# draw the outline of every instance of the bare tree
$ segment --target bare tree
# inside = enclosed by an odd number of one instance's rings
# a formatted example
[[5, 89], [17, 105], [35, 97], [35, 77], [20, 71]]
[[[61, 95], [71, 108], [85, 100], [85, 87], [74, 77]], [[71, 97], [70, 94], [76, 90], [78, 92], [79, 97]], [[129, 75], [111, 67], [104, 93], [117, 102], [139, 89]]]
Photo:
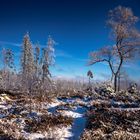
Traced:
[[[122, 79], [125, 79], [127, 76], [128, 78], [128, 76], [125, 70], [123, 69], [121, 69], [118, 75], [118, 91], [119, 91], [121, 87]], [[127, 86], [126, 87], [127, 89]]]
[[113, 58], [114, 52], [114, 47], [108, 46], [102, 48], [98, 51], [90, 52], [89, 56], [90, 57], [89, 64], [90, 65], [91, 65], [101, 62], [107, 62], [110, 68], [112, 74], [111, 79], [112, 82], [114, 75], [114, 71], [113, 67], [114, 57]]
[[[108, 62], [109, 65], [113, 75], [114, 75], [114, 89], [116, 93], [118, 85], [117, 79], [119, 74], [122, 67], [125, 62], [132, 59], [135, 55], [137, 51], [140, 44], [140, 34], [136, 28], [135, 27], [136, 22], [137, 24], [138, 18], [139, 17], [134, 16], [132, 10], [129, 8], [119, 6], [109, 12], [109, 18], [107, 21], [108, 26], [111, 28], [111, 35], [114, 41], [114, 43], [115, 45], [109, 49], [106, 49], [106, 47], [104, 52], [104, 48], [100, 50], [98, 52], [94, 52], [90, 53], [90, 64], [94, 64], [98, 62], [102, 62], [104, 61]], [[102, 55], [104, 56], [99, 56]]]
[[114, 82], [115, 92], [117, 89], [117, 78], [123, 64], [126, 61], [133, 58], [137, 49], [137, 48], [140, 44], [140, 35], [136, 28], [135, 27], [136, 21], [137, 23], [138, 19], [135, 15], [134, 17], [132, 10], [129, 8], [127, 8], [119, 6], [120, 7], [115, 8], [115, 9], [110, 11], [109, 13], [109, 17], [108, 24], [111, 28], [114, 37], [115, 45], [115, 54], [119, 61], [117, 62], [118, 64], [116, 67], [116, 71], [114, 72], [115, 76], [114, 78]]

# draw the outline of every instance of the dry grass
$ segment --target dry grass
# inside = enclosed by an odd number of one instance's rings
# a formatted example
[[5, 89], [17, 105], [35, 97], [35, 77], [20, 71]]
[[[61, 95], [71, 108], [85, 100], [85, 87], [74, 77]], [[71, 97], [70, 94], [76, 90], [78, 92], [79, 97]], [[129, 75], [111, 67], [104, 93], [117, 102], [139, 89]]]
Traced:
[[88, 117], [87, 127], [81, 138], [81, 140], [93, 140], [91, 139], [98, 140], [140, 140], [140, 120], [139, 115], [140, 117], [140, 111], [122, 111], [109, 109], [101, 108], [96, 109], [98, 110], [93, 110], [89, 112]]
[[61, 115], [42, 115], [38, 120], [34, 119], [30, 120], [32, 119], [25, 120], [26, 124], [26, 127], [25, 128], [27, 132], [34, 132], [43, 131], [47, 131], [49, 128], [57, 126], [67, 126], [72, 124], [73, 120], [71, 117], [65, 117]]

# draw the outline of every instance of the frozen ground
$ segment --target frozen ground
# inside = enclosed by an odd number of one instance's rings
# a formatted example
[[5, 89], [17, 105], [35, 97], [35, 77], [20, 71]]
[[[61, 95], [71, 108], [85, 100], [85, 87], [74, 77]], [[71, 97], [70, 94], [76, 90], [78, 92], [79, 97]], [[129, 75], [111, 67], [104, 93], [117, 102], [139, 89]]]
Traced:
[[[88, 103], [82, 99], [78, 98], [64, 99], [53, 99], [51, 103], [44, 103], [43, 106], [44, 110], [48, 110], [48, 113], [51, 114], [60, 114], [63, 116], [73, 117], [73, 121], [72, 125], [64, 126], [49, 128], [49, 131], [43, 133], [41, 132], [30, 133], [25, 131], [24, 129], [25, 125], [25, 119], [24, 117], [20, 117], [20, 113], [24, 114], [28, 114], [26, 118], [26, 119], [29, 118], [36, 117], [43, 114], [38, 112], [35, 110], [32, 111], [32, 114], [29, 114], [29, 112], [21, 106], [16, 105], [15, 101], [10, 99], [9, 97], [5, 95], [5, 97], [2, 96], [2, 100], [0, 102], [0, 112], [1, 110], [0, 117], [0, 121], [1, 125], [8, 125], [10, 129], [11, 130], [5, 130], [8, 131], [13, 135], [20, 135], [26, 139], [33, 140], [41, 139], [46, 138], [50, 138], [57, 140], [77, 140], [81, 137], [80, 136], [84, 130], [86, 121], [85, 112], [86, 114], [86, 108], [80, 105], [81, 104], [87, 105], [86, 104]], [[20, 129], [15, 132], [10, 128], [13, 122], [17, 125]], [[22, 109], [24, 109], [19, 113], [19, 112], [14, 113], [17, 108]], [[12, 118], [7, 120], [8, 115], [9, 116], [13, 117]], [[28, 104], [24, 105], [28, 108]], [[17, 117], [17, 115], [18, 113], [19, 115], [19, 117]]]
[[74, 119], [74, 122], [72, 126], [71, 131], [73, 135], [73, 136], [68, 139], [73, 140], [78, 140], [81, 134], [84, 130], [86, 121], [86, 119], [84, 115], [85, 111], [85, 108], [81, 107], [76, 107], [78, 108], [74, 111], [77, 112], [82, 115], [80, 115], [80, 116]]
[[[65, 99], [59, 100], [52, 104], [49, 105], [49, 109], [47, 109], [51, 112], [52, 112], [56, 111], [58, 106], [61, 105], [58, 103], [67, 103], [71, 104], [70, 103], [75, 105], [74, 109], [67, 110], [66, 111], [64, 107], [63, 110], [60, 111], [62, 115], [72, 117], [74, 119], [73, 122], [72, 126], [67, 129], [66, 128], [67, 133], [65, 132], [67, 135], [66, 137], [66, 135], [62, 136], [63, 137], [59, 139], [62, 140], [76, 140], [80, 139], [80, 136], [84, 130], [86, 121], [85, 112], [86, 114], [86, 108], [82, 106], [79, 105], [79, 103], [84, 102], [85, 104], [87, 103], [82, 100], [82, 102], [80, 98], [80, 100], [77, 100], [77, 98], [72, 98], [74, 99]], [[57, 104], [55, 103], [57, 102]]]
[[[2, 127], [2, 125], [6, 125], [6, 133], [9, 132], [16, 137], [21, 134], [25, 139], [30, 140], [36, 140], [45, 138], [49, 138], [55, 140], [79, 140], [82, 133], [85, 132], [86, 128], [86, 122], [88, 115], [87, 115], [91, 110], [94, 113], [95, 110], [104, 107], [108, 109], [108, 111], [113, 110], [117, 111], [120, 110], [121, 112], [128, 111], [133, 111], [140, 110], [140, 106], [137, 98], [133, 101], [134, 100], [127, 101], [117, 100], [113, 100], [118, 98], [114, 97], [110, 99], [100, 98], [97, 95], [97, 98], [92, 99], [91, 97], [83, 98], [76, 97], [60, 98], [62, 97], [52, 99], [50, 103], [44, 102], [43, 101], [42, 108], [43, 112], [39, 112], [39, 111], [34, 109], [32, 110], [32, 114], [29, 114], [29, 104], [23, 105], [25, 103], [20, 104], [16, 104], [16, 103], [18, 99], [14, 100], [14, 99], [11, 100], [8, 96], [4, 95], [0, 95], [1, 96], [0, 101], [0, 127]], [[73, 118], [73, 123], [68, 125], [64, 125], [60, 126], [55, 124], [54, 126], [49, 128], [49, 130], [45, 128], [43, 131], [32, 132], [28, 132], [24, 130], [25, 126], [26, 125], [25, 120], [29, 119], [30, 120], [29, 118], [41, 116], [43, 113], [52, 115], [60, 115], [66, 117]], [[26, 117], [23, 117], [25, 113]], [[17, 131], [13, 131], [14, 128]], [[18, 130], [17, 128], [18, 125]]]

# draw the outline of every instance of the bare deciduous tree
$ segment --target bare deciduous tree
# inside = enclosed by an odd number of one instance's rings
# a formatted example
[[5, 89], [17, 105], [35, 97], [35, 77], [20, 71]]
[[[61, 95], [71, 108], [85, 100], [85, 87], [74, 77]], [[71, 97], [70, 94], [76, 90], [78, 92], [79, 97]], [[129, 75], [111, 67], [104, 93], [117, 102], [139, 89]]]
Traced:
[[106, 47], [96, 52], [91, 52], [90, 55], [90, 64], [94, 64], [98, 62], [104, 62], [104, 61], [108, 62], [109, 65], [112, 73], [113, 76], [114, 74], [114, 90], [117, 91], [118, 82], [117, 81], [118, 76], [122, 67], [125, 62], [132, 59], [135, 55], [137, 51], [140, 44], [140, 34], [136, 28], [135, 27], [136, 22], [137, 24], [138, 18], [139, 17], [134, 16], [132, 10], [129, 8], [119, 6], [109, 12], [109, 18], [107, 21], [108, 26], [111, 28], [111, 35], [114, 41], [114, 43], [113, 47], [109, 47], [109, 48]]
[[107, 62], [110, 68], [112, 74], [111, 81], [113, 80], [114, 72], [113, 68], [114, 56], [113, 58], [114, 52], [114, 46], [113, 48], [109, 46], [105, 46], [107, 47], [102, 48], [98, 51], [91, 52], [89, 55], [90, 58], [89, 65], [91, 65], [101, 62]]

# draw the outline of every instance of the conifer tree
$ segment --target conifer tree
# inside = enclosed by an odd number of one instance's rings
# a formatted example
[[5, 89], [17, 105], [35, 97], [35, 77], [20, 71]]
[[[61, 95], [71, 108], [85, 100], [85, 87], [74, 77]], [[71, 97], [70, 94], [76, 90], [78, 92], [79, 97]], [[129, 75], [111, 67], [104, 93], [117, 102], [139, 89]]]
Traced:
[[5, 87], [4, 85], [5, 89], [9, 88], [10, 84], [10, 79], [12, 68], [13, 70], [15, 65], [14, 64], [14, 55], [11, 49], [7, 48], [6, 49], [4, 48], [2, 52], [3, 58], [4, 67], [4, 71], [3, 76], [5, 77], [3, 77], [5, 85]]
[[22, 76], [24, 83], [25, 81], [26, 87], [28, 83], [29, 85], [29, 81], [33, 78], [35, 71], [35, 66], [34, 61], [33, 50], [29, 35], [27, 32], [25, 36], [24, 36], [22, 48], [22, 53], [21, 62], [22, 70], [22, 74], [23, 78]]
[[27, 32], [25, 36], [24, 35], [22, 50], [21, 64], [22, 68], [22, 87], [23, 85], [25, 89], [29, 95], [30, 103], [30, 114], [32, 110], [32, 91], [35, 73], [35, 66], [34, 59], [33, 50], [29, 35]]
[[40, 47], [38, 42], [35, 47], [35, 74], [38, 79], [39, 77], [39, 70], [40, 66], [39, 68], [40, 62], [39, 64], [40, 58]]
[[42, 80], [45, 81], [43, 80], [48, 79], [49, 81], [49, 75], [51, 78], [51, 72], [50, 74], [49, 68], [52, 64], [53, 66], [55, 62], [54, 57], [55, 57], [54, 52], [54, 48], [55, 42], [49, 35], [48, 39], [47, 46], [48, 47], [43, 49], [42, 64]]
[[90, 70], [87, 72], [87, 76], [89, 77], [89, 87], [91, 84], [91, 78], [93, 78], [93, 74]]
[[4, 54], [3, 52], [4, 58], [4, 63], [7, 69], [11, 69], [14, 68], [14, 55], [11, 49], [5, 49]]

